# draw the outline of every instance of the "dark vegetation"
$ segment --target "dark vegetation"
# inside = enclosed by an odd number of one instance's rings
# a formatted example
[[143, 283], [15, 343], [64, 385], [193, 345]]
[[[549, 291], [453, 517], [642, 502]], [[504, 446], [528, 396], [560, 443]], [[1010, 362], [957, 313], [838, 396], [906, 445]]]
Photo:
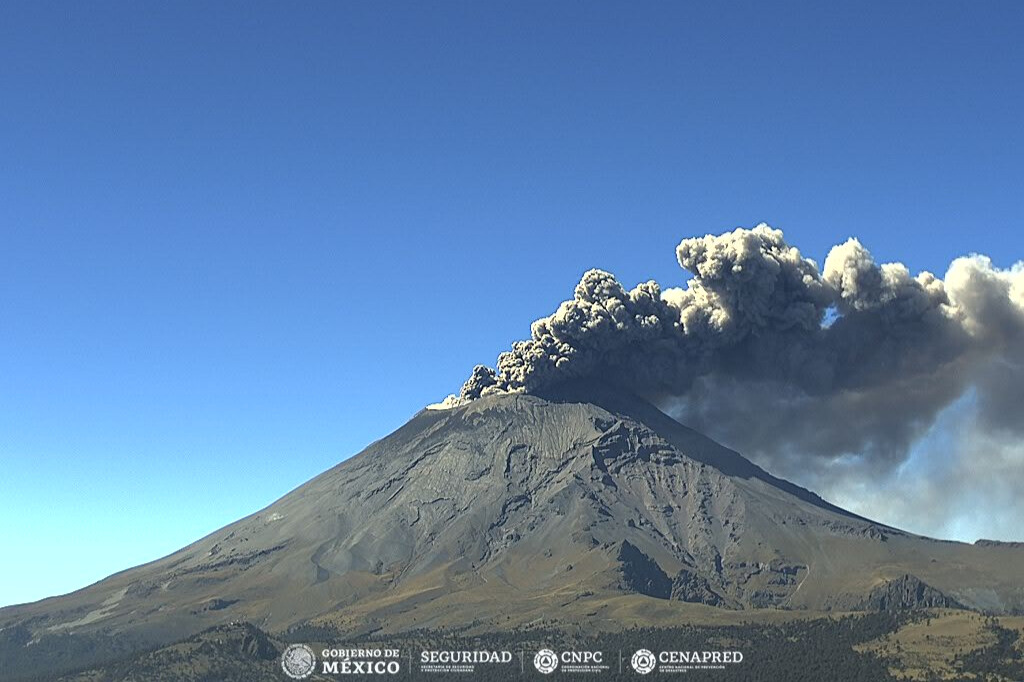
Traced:
[[[994, 644], [957, 656], [954, 660], [954, 666], [962, 672], [974, 674], [973, 680], [1024, 680], [1024, 653], [1015, 647], [1018, 636], [1017, 631], [1000, 626], [998, 618], [988, 618], [986, 628], [997, 638]], [[973, 679], [965, 675], [964, 679]]]
[[[54, 657], [70, 671], [59, 679], [68, 682], [259, 682], [285, 679], [280, 667], [280, 654], [288, 643], [306, 643], [314, 649], [379, 646], [402, 650], [402, 679], [514, 680], [551, 679], [534, 671], [532, 657], [538, 649], [602, 651], [610, 670], [594, 678], [606, 680], [640, 680], [628, 664], [634, 651], [643, 648], [656, 652], [723, 650], [743, 652], [743, 661], [717, 670], [692, 670], [683, 679], [758, 682], [792, 681], [869, 682], [894, 680], [887, 669], [893, 663], [855, 650], [854, 646], [877, 639], [912, 621], [928, 617], [924, 612], [884, 612], [864, 615], [787, 622], [771, 625], [746, 623], [729, 626], [682, 625], [671, 628], [632, 628], [616, 632], [591, 633], [546, 623], [525, 630], [471, 635], [465, 631], [421, 630], [399, 636], [350, 638], [328, 627], [300, 626], [274, 637], [247, 623], [218, 626], [168, 646], [139, 653], [115, 637], [104, 640], [57, 636], [29, 645], [24, 631], [13, 629], [1, 632], [0, 680], [39, 682], [58, 678], [54, 673], [40, 674], [38, 656]], [[998, 681], [1024, 679], [1024, 660], [1016, 647], [1017, 633], [992, 618], [985, 625], [996, 636], [995, 644], [957, 657], [955, 665], [964, 680]], [[416, 660], [421, 650], [464, 650], [513, 651], [513, 664], [484, 666], [477, 675], [422, 673]], [[107, 657], [101, 664], [80, 662], [100, 655]], [[311, 680], [341, 679], [317, 673]], [[46, 641], [50, 650], [35, 649]], [[115, 660], [119, 647], [126, 652]], [[409, 653], [414, 661], [409, 671]]]
[[0, 629], [0, 680], [7, 682], [26, 680], [52, 680], [55, 674], [84, 669], [124, 659], [142, 651], [155, 648], [154, 644], [143, 639], [123, 634], [115, 636], [102, 633], [84, 635], [72, 634], [46, 634], [34, 640], [28, 629], [22, 625]]

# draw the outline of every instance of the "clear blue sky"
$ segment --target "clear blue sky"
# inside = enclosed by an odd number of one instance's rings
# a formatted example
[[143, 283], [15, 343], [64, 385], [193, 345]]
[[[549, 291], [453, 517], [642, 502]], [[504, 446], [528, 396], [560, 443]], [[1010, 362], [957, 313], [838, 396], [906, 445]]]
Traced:
[[856, 234], [881, 258], [937, 271], [966, 251], [985, 251], [1003, 267], [1023, 256], [1022, 3], [345, 2], [55, 3], [22, 0], [0, 4], [0, 544], [0, 604], [33, 599], [83, 586], [119, 569], [161, 556], [265, 504], [398, 426], [422, 406], [456, 389], [474, 363], [488, 362], [569, 294], [582, 271], [595, 266], [612, 270], [628, 285], [653, 277], [668, 286], [682, 283], [672, 249], [682, 237], [768, 221], [819, 262], [834, 243]]

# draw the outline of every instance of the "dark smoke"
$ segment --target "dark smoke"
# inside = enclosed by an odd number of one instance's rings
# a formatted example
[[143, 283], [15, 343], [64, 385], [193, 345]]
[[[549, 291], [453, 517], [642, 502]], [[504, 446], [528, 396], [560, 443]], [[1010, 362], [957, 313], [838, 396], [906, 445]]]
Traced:
[[[549, 316], [532, 323], [530, 340], [517, 342], [498, 358], [496, 370], [478, 365], [454, 403], [502, 392], [539, 393], [568, 381], [595, 378], [660, 402], [685, 422], [712, 435], [777, 472], [843, 497], [850, 481], [892, 486], [940, 415], [957, 403], [958, 444], [946, 447], [957, 456], [958, 482], [988, 485], [985, 470], [1017, 471], [1017, 482], [1024, 483], [1024, 463], [999, 443], [1015, 446], [1024, 429], [1024, 264], [1003, 271], [978, 254], [954, 260], [943, 279], [925, 271], [915, 277], [900, 263], [878, 264], [855, 238], [831, 249], [822, 268], [785, 242], [782, 232], [761, 226], [681, 241], [677, 249], [678, 264], [693, 275], [685, 287], [663, 290], [652, 280], [627, 291], [610, 273], [594, 269], [585, 273], [573, 296]], [[971, 467], [970, 442], [982, 443]], [[938, 506], [944, 495], [931, 491]]]

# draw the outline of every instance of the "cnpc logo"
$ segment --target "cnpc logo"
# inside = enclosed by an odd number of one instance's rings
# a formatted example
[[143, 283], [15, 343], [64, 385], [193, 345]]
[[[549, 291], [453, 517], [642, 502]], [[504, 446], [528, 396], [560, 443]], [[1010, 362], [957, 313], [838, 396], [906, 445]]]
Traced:
[[549, 674], [555, 671], [560, 665], [574, 667], [592, 665], [599, 665], [603, 663], [603, 651], [565, 651], [557, 653], [550, 649], [542, 649], [535, 654], [534, 665], [537, 670], [543, 674]]
[[654, 670], [657, 664], [656, 656], [650, 650], [644, 649], [640, 649], [634, 653], [631, 659], [631, 666], [637, 674], [646, 675]]

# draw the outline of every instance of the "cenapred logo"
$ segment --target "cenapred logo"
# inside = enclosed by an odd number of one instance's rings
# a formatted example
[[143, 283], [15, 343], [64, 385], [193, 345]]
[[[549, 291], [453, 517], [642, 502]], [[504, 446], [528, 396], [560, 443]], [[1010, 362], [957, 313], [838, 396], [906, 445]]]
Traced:
[[630, 662], [634, 671], [642, 675], [646, 675], [654, 670], [657, 664], [657, 659], [652, 651], [645, 649], [640, 649], [635, 652], [632, 657]]
[[314, 671], [316, 664], [316, 658], [311, 648], [304, 644], [293, 644], [288, 646], [282, 654], [281, 665], [284, 672], [287, 676], [293, 679], [304, 679], [310, 676]]
[[558, 666], [558, 658], [554, 651], [547, 649], [542, 649], [535, 654], [534, 661], [534, 665], [537, 670], [543, 674], [549, 674], [555, 671]]
[[703, 651], [663, 651], [655, 652], [645, 649], [638, 649], [630, 659], [631, 666], [635, 672], [641, 675], [646, 675], [657, 669], [659, 673], [686, 673], [692, 671], [724, 670], [729, 666], [742, 663], [744, 659], [742, 651], [707, 650]]

